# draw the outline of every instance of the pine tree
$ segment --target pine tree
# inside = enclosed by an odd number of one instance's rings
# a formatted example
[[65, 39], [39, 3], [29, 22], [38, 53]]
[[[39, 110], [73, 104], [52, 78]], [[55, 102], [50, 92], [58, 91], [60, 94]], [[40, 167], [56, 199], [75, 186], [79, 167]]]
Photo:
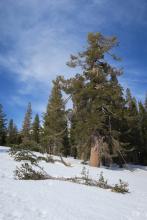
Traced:
[[110, 154], [115, 154], [119, 155], [121, 150], [122, 150], [120, 138], [120, 124], [123, 118], [123, 109], [124, 105], [123, 92], [121, 87], [118, 82], [117, 78], [122, 72], [121, 70], [114, 68], [106, 62], [105, 56], [109, 54], [114, 60], [119, 60], [115, 55], [111, 54], [110, 50], [118, 44], [116, 37], [105, 37], [99, 33], [94, 34], [90, 33], [88, 36], [88, 47], [84, 52], [80, 53], [76, 56], [71, 55], [71, 60], [67, 64], [71, 67], [80, 67], [82, 70], [82, 74], [78, 74], [74, 77], [68, 80], [62, 79], [63, 85], [63, 89], [69, 94], [71, 94], [74, 107], [73, 109], [74, 119], [74, 127], [72, 132], [74, 135], [74, 140], [77, 146], [78, 152], [78, 156], [83, 159], [89, 158], [91, 150], [91, 156], [93, 153], [94, 163], [91, 165], [99, 165], [103, 158], [105, 161], [105, 163], [110, 163], [111, 159]]
[[132, 96], [131, 92], [129, 88], [127, 88], [126, 91], [126, 106], [130, 109], [131, 109], [132, 103]]
[[32, 113], [31, 103], [29, 101], [28, 105], [27, 110], [25, 114], [23, 125], [22, 133], [23, 135], [23, 139], [26, 140], [30, 140], [31, 136], [31, 127]]
[[58, 78], [54, 81], [53, 82], [53, 86], [51, 94], [48, 101], [47, 110], [44, 117], [44, 140], [47, 151], [56, 155], [61, 153], [62, 154], [66, 156], [69, 152], [68, 134], [67, 121], [65, 109], [65, 106], [62, 97], [60, 86]]
[[32, 140], [33, 140], [37, 143], [41, 142], [40, 141], [40, 124], [39, 115], [37, 114], [36, 113], [33, 124], [32, 125]]
[[76, 160], [77, 156], [77, 147], [76, 138], [75, 129], [76, 123], [75, 114], [73, 114], [72, 110], [71, 112], [70, 115], [71, 113], [70, 122], [70, 136], [69, 141], [70, 139], [71, 152], [71, 156], [73, 156]]
[[144, 112], [145, 116], [144, 127], [144, 134], [145, 148], [145, 153], [144, 158], [145, 156], [144, 164], [147, 165], [147, 94], [146, 96], [144, 105], [145, 107], [145, 114]]
[[132, 97], [131, 92], [128, 88], [126, 91], [126, 109], [125, 113], [126, 123], [126, 129], [125, 136], [124, 138], [132, 150], [133, 151], [128, 152], [128, 156], [127, 154], [128, 160], [129, 162], [138, 163], [139, 163], [139, 157], [140, 151], [141, 139], [139, 127], [139, 114], [138, 109], [137, 102], [135, 98], [136, 97]]
[[146, 92], [145, 103], [145, 108], [147, 112], [147, 94]]
[[140, 136], [139, 134], [140, 140], [140, 145], [138, 147], [138, 151], [139, 163], [145, 165], [147, 165], [147, 112], [145, 108], [145, 105], [142, 104], [142, 102], [139, 102], [139, 124], [138, 128], [139, 126]]
[[6, 143], [6, 135], [7, 131], [6, 127], [7, 121], [5, 113], [3, 111], [3, 107], [0, 103], [0, 145], [5, 145]]
[[8, 126], [7, 133], [7, 144], [9, 145], [13, 144], [17, 144], [18, 140], [18, 133], [17, 128], [13, 121], [13, 119], [10, 119]]

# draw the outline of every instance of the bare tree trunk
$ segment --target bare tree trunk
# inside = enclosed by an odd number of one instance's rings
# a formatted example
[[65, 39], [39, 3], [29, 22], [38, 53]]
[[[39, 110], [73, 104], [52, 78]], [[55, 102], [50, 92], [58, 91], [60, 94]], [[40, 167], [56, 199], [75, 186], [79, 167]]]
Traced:
[[97, 149], [98, 148], [92, 147], [91, 150], [90, 156], [90, 160], [89, 165], [95, 167], [99, 167], [100, 165], [100, 160], [99, 153]]
[[91, 149], [90, 158], [89, 165], [95, 167], [100, 167], [101, 159], [100, 154], [100, 150], [101, 146], [103, 143], [103, 138], [99, 136], [100, 137], [96, 136], [93, 136], [93, 141], [92, 141], [93, 143]]

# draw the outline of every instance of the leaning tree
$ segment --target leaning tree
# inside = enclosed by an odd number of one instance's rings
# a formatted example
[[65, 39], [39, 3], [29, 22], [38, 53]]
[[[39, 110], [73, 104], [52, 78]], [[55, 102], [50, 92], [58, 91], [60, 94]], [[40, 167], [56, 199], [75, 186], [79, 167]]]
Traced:
[[117, 77], [122, 74], [122, 70], [114, 67], [107, 62], [109, 56], [116, 61], [120, 60], [110, 51], [119, 44], [116, 37], [106, 37], [99, 33], [88, 33], [88, 45], [85, 51], [79, 53], [76, 56], [72, 55], [70, 60], [67, 64], [69, 67], [76, 68], [80, 71], [80, 74], [76, 74], [73, 78], [67, 79], [61, 78], [62, 89], [71, 97], [73, 104], [73, 108], [71, 120], [72, 121], [71, 126], [72, 143], [76, 146], [79, 158], [86, 160], [90, 158], [90, 165], [95, 166], [99, 166], [102, 161], [105, 164], [110, 164], [113, 157], [120, 157], [124, 161], [123, 152], [123, 144], [121, 139], [122, 123], [124, 115], [124, 104], [125, 106], [122, 87], [119, 85]]

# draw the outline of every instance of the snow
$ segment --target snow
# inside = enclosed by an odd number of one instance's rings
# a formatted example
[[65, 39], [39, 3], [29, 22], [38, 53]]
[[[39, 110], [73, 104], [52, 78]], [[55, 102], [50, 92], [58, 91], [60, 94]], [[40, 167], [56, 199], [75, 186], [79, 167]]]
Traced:
[[[130, 166], [130, 170], [124, 169], [118, 169], [94, 168], [86, 166], [89, 170], [90, 177], [97, 178], [98, 173], [99, 175], [102, 170], [104, 177], [108, 178], [108, 183], [114, 184], [117, 183], [120, 178], [129, 183], [130, 194], [119, 194], [103, 189], [66, 182], [52, 180], [34, 181], [15, 180], [13, 172], [16, 166], [21, 164], [13, 160], [8, 153], [8, 148], [4, 147], [0, 147], [0, 220], [112, 220], [147, 220], [147, 167]], [[41, 164], [50, 175], [57, 176], [71, 176], [80, 175], [83, 166], [79, 160], [75, 160], [71, 158], [65, 159], [72, 164], [72, 167], [66, 167], [59, 163], [53, 164], [42, 162]]]

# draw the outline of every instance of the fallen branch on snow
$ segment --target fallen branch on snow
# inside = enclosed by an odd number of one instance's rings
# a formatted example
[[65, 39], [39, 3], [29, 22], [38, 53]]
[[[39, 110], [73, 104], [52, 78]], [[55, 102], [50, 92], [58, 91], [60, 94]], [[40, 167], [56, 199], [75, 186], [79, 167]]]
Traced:
[[46, 173], [43, 168], [38, 165], [35, 166], [38, 168], [39, 168], [39, 170], [33, 169], [32, 166], [27, 163], [24, 164], [23, 163], [19, 169], [18, 166], [15, 172], [15, 177], [16, 175], [17, 179], [26, 180], [46, 180], [44, 179], [63, 181], [70, 182], [79, 184], [84, 185], [92, 186], [101, 188], [105, 189], [109, 189], [114, 192], [121, 193], [128, 193], [129, 191], [128, 186], [129, 185], [121, 180], [119, 180], [119, 184], [115, 184], [114, 186], [109, 185], [107, 182], [108, 181], [104, 179], [103, 174], [102, 172], [101, 172], [98, 180], [96, 180], [89, 178], [89, 172], [85, 169], [87, 168], [83, 168], [82, 172], [82, 176], [68, 177], [57, 177], [51, 176]]

